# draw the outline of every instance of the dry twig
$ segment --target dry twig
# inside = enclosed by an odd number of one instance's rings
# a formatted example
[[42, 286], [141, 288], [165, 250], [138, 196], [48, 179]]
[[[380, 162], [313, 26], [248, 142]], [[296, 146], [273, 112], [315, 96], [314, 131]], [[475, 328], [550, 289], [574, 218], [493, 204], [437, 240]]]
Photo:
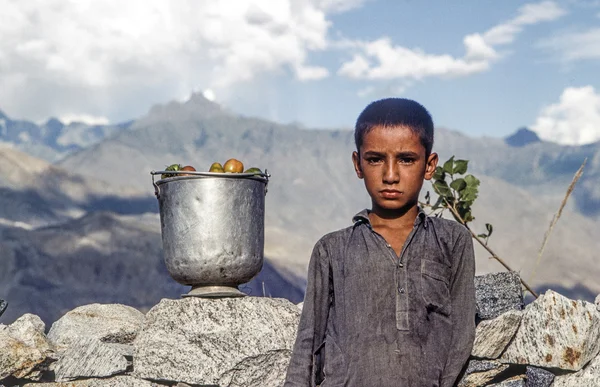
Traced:
[[569, 186], [562, 201], [558, 211], [554, 216], [551, 222], [549, 227], [544, 236], [543, 242], [539, 251], [537, 259], [531, 275], [531, 282], [534, 278], [540, 262], [547, 243], [552, 232], [561, 215], [564, 208], [570, 195], [574, 189], [576, 184], [582, 175], [587, 161], [586, 157], [578, 170], [575, 174], [572, 181]]

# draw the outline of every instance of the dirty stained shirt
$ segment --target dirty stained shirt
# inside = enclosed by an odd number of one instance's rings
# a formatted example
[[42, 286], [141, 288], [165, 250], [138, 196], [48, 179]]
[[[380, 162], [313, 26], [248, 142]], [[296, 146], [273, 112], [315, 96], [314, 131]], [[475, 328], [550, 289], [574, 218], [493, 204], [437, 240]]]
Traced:
[[471, 353], [475, 330], [475, 297], [474, 282], [475, 266], [472, 240], [469, 231], [458, 222], [427, 216], [421, 209], [399, 257], [382, 236], [371, 228], [367, 209], [354, 216], [354, 225], [327, 235], [317, 242], [310, 260], [307, 287], [297, 336], [286, 377], [285, 387], [315, 386], [320, 382], [320, 387], [439, 387], [452, 387]]

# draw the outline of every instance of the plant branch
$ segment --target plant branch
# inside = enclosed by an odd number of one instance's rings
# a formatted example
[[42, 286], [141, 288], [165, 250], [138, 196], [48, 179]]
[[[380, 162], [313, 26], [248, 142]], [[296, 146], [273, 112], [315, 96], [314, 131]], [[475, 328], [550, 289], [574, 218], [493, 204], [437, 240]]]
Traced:
[[531, 281], [533, 281], [547, 243], [552, 232], [561, 215], [564, 208], [570, 195], [574, 189], [576, 184], [582, 175], [584, 169], [587, 162], [587, 158], [585, 158], [582, 164], [575, 174], [572, 181], [569, 186], [559, 208], [557, 212], [554, 216], [551, 222], [549, 227], [544, 236], [543, 242], [539, 251], [538, 256], [531, 275]]
[[[456, 219], [463, 225], [468, 229], [474, 239], [484, 248], [491, 254], [492, 258], [496, 260], [508, 270], [513, 271], [506, 262], [505, 262], [485, 243], [470, 229], [464, 220], [460, 215], [454, 206], [449, 204], [447, 200], [443, 198], [447, 206], [453, 214]], [[521, 278], [520, 279], [521, 284], [536, 298], [539, 298], [535, 291]]]

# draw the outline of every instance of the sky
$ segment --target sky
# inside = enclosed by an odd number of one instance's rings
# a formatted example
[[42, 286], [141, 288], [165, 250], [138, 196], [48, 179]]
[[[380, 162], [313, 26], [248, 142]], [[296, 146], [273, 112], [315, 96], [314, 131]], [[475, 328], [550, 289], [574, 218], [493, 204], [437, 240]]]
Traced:
[[28, 0], [0, 0], [0, 109], [11, 118], [42, 122], [53, 116], [65, 122], [118, 123], [143, 116], [153, 105], [174, 100], [184, 101], [193, 93], [200, 93], [238, 113], [286, 123], [297, 123], [309, 128], [351, 128], [360, 111], [371, 101], [386, 97], [403, 97], [417, 100], [430, 111], [437, 126], [457, 130], [471, 136], [504, 137], [527, 125], [545, 139], [564, 144], [584, 144], [600, 140], [600, 0], [528, 1], [463, 0], [450, 2], [441, 0], [242, 0], [233, 1], [189, 0]]

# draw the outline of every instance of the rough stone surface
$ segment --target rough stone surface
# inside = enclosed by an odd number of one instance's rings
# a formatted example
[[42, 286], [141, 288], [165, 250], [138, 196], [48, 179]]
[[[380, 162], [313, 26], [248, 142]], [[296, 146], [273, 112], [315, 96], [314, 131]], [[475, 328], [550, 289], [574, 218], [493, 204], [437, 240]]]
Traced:
[[258, 385], [265, 386], [280, 386], [286, 371], [288, 359], [295, 339], [300, 312], [295, 304], [283, 299], [251, 297], [220, 299], [203, 299], [190, 297], [178, 300], [163, 300], [148, 312], [144, 326], [134, 342], [134, 375], [140, 378], [171, 382], [181, 382], [191, 384], [220, 384], [236, 386], [255, 386], [257, 379], [263, 378]]
[[556, 376], [551, 387], [600, 387], [600, 356], [598, 356], [590, 362], [585, 368], [578, 372], [570, 374]]
[[501, 272], [499, 273], [493, 273], [475, 277], [475, 284], [477, 308], [477, 317], [482, 320], [492, 319], [509, 310], [522, 310], [524, 305], [519, 273], [513, 272]]
[[520, 324], [523, 312], [515, 310], [510, 310], [494, 319], [482, 321], [476, 328], [476, 334], [472, 352], [472, 356], [479, 358], [495, 359], [499, 357], [515, 334]]
[[130, 376], [122, 376], [118, 376], [100, 379], [87, 379], [68, 382], [24, 384], [24, 387], [166, 387], [146, 380], [140, 379]]
[[131, 343], [140, 329], [144, 321], [144, 315], [136, 309], [129, 306], [118, 304], [91, 304], [76, 308], [66, 314], [53, 324], [48, 334], [48, 339], [57, 347], [67, 347], [74, 341], [81, 337], [94, 338], [103, 342], [114, 343]]
[[60, 353], [58, 361], [52, 364], [50, 368], [55, 374], [55, 381], [60, 382], [83, 378], [105, 377], [114, 375], [127, 371], [128, 363], [125, 357], [119, 349], [93, 338], [83, 338], [79, 337], [77, 341], [73, 341], [68, 348]]
[[220, 386], [236, 387], [253, 386], [283, 386], [285, 379], [286, 370], [290, 360], [291, 354], [291, 350], [282, 350], [278, 351], [273, 351], [266, 354], [247, 358], [225, 373], [221, 377], [218, 384]]
[[526, 379], [525, 375], [519, 375], [503, 381], [498, 383], [490, 384], [489, 387], [525, 387], [526, 385]]
[[549, 371], [535, 367], [528, 366], [526, 369], [526, 387], [550, 387], [555, 377], [553, 373]]
[[39, 317], [31, 314], [25, 314], [8, 326], [0, 330], [0, 380], [10, 376], [17, 378], [24, 378], [32, 380], [37, 380], [41, 377], [41, 372], [46, 369], [47, 363], [51, 361], [52, 351], [50, 343], [46, 339], [44, 332], [45, 325]]
[[464, 376], [458, 384], [458, 387], [476, 387], [483, 386], [499, 374], [508, 368], [508, 365], [495, 361], [477, 360], [470, 360]]
[[565, 370], [578, 371], [600, 352], [600, 315], [593, 304], [583, 301], [577, 301], [571, 300], [553, 291], [548, 291], [528, 306], [523, 316], [520, 328], [500, 359], [502, 362], [533, 365], [545, 368], [559, 368]]

